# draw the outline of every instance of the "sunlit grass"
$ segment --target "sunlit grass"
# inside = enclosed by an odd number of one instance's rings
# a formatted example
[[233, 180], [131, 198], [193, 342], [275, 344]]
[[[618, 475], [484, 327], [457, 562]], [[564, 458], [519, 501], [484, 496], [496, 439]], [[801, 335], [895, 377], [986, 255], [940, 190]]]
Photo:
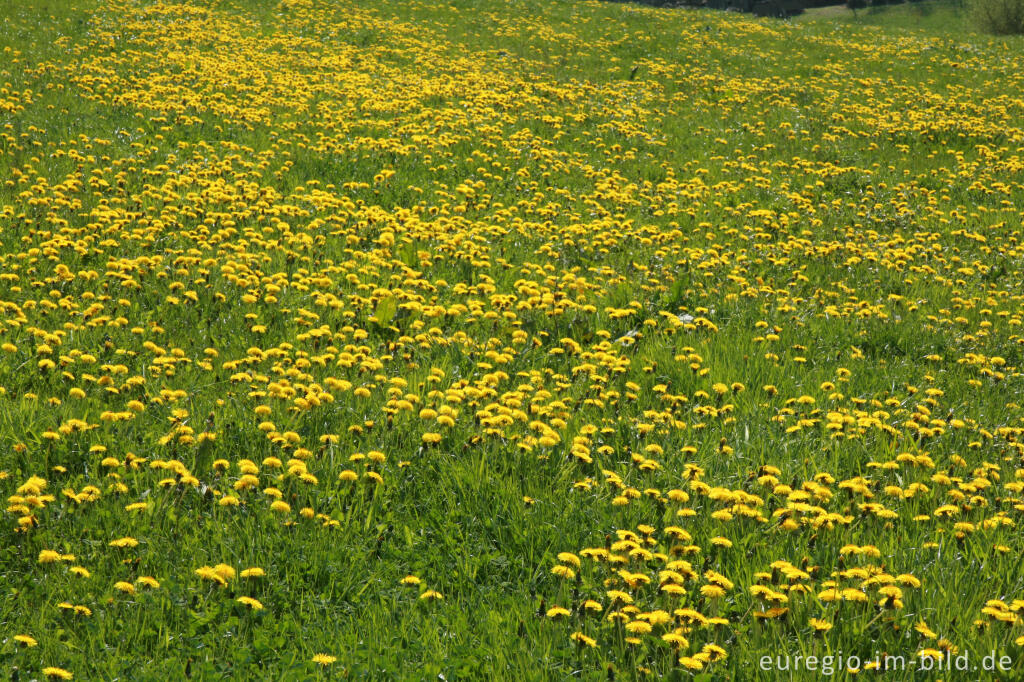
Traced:
[[[0, 666], [23, 678], [428, 679], [779, 679], [758, 666], [762, 656], [897, 653], [911, 660], [950, 652], [1018, 657], [1023, 640], [1019, 519], [1024, 481], [1020, 399], [1024, 118], [1020, 41], [819, 17], [797, 22], [599, 2], [165, 2], [96, 2], [0, 5], [0, 463], [6, 513], [0, 525]], [[886, 679], [912, 679], [910, 666]]]

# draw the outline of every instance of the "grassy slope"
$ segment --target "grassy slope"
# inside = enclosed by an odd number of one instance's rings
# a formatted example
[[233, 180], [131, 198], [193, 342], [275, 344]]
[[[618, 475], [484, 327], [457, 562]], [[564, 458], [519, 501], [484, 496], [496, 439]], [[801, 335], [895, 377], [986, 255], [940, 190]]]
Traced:
[[[1019, 364], [1019, 345], [1005, 324], [978, 339], [981, 306], [1020, 312], [1019, 300], [985, 297], [1019, 290], [1020, 271], [1012, 251], [1021, 215], [999, 202], [1021, 200], [1019, 104], [1002, 98], [1020, 84], [1019, 43], [817, 22], [793, 25], [708, 13], [592, 3], [413, 3], [381, 1], [360, 12], [221, 3], [209, 14], [237, 30], [236, 44], [175, 26], [137, 1], [120, 6], [4, 4], [2, 40], [22, 55], [0, 78], [37, 93], [23, 110], [2, 114], [18, 142], [4, 141], [0, 178], [27, 167], [53, 184], [96, 167], [111, 183], [123, 168], [130, 196], [238, 153], [230, 168], [205, 177], [252, 180], [279, 193], [273, 201], [300, 231], [318, 211], [306, 187], [314, 179], [388, 213], [417, 204], [471, 221], [468, 227], [411, 230], [416, 248], [442, 254], [431, 267], [397, 248], [360, 277], [369, 289], [333, 283], [357, 318], [315, 308], [336, 331], [353, 320], [370, 330], [371, 356], [383, 356], [398, 336], [367, 319], [381, 297], [373, 289], [408, 259], [434, 281], [480, 283], [483, 271], [506, 293], [522, 278], [544, 281], [528, 263], [589, 276], [595, 311], [566, 318], [520, 312], [524, 330], [549, 334], [539, 349], [519, 348], [507, 368], [509, 392], [533, 369], [549, 370], [540, 383], [573, 403], [563, 444], [589, 422], [606, 428], [615, 453], [586, 468], [553, 447], [543, 461], [504, 438], [478, 437], [471, 401], [439, 449], [421, 449], [415, 419], [384, 429], [382, 387], [369, 402], [343, 397], [306, 417], [279, 407], [272, 418], [315, 444], [320, 434], [342, 432], [345, 440], [314, 460], [321, 486], [280, 485], [341, 523], [334, 530], [300, 522], [286, 529], [255, 494], [243, 508], [222, 508], [192, 488], [158, 489], [163, 472], [122, 470], [128, 494], [110, 495], [91, 444], [156, 459], [173, 407], [187, 406], [197, 432], [209, 413], [219, 434], [216, 444], [172, 450], [204, 482], [227, 494], [231, 480], [213, 476], [212, 461], [280, 455], [255, 429], [253, 386], [235, 385], [219, 363], [296, 339], [307, 328], [270, 304], [228, 305], [241, 291], [214, 275], [197, 308], [171, 308], [169, 281], [192, 285], [199, 272], [141, 275], [124, 328], [80, 329], [65, 345], [101, 354], [151, 378], [139, 396], [149, 401], [163, 387], [189, 391], [178, 405], [152, 403], [138, 419], [51, 446], [40, 433], [74, 416], [99, 423], [99, 412], [123, 404], [95, 387], [81, 404], [66, 398], [68, 385], [36, 371], [26, 328], [4, 324], [22, 355], [8, 356], [0, 376], [9, 396], [0, 430], [8, 496], [32, 474], [49, 478], [54, 500], [27, 535], [3, 528], [3, 631], [34, 633], [41, 646], [0, 645], [3, 665], [34, 675], [43, 665], [64, 665], [81, 678], [219, 676], [301, 679], [318, 674], [376, 678], [525, 679], [602, 676], [609, 663], [628, 676], [638, 665], [668, 671], [673, 655], [602, 639], [600, 651], [577, 651], [566, 625], [535, 616], [540, 604], [568, 603], [571, 591], [549, 573], [558, 552], [602, 545], [613, 530], [672, 521], [671, 511], [646, 498], [618, 508], [600, 470], [614, 470], [635, 489], [684, 487], [683, 465], [696, 462], [710, 484], [771, 495], [751, 480], [762, 464], [779, 466], [785, 483], [799, 484], [824, 471], [843, 481], [905, 450], [928, 450], [944, 470], [959, 452], [974, 466], [991, 459], [1009, 481], [1015, 466], [990, 450], [974, 452], [975, 431], [1016, 423], [1017, 377], [974, 387], [975, 372], [956, 360], [975, 350]], [[736, 629], [714, 638], [730, 651], [722, 675], [753, 680], [759, 654], [819, 645], [801, 620], [828, 607], [801, 607], [793, 628], [749, 623], [747, 587], [777, 559], [837, 569], [841, 545], [876, 544], [893, 572], [912, 572], [925, 583], [895, 622], [839, 613], [826, 646], [846, 651], [917, 650], [909, 628], [922, 617], [958, 646], [979, 652], [1010, 645], [998, 625], [977, 635], [970, 625], [987, 599], [1020, 597], [1019, 539], [1011, 530], [929, 548], [936, 526], [910, 520], [942, 504], [944, 488], [931, 497], [899, 503], [892, 527], [866, 516], [835, 533], [709, 518], [716, 505], [696, 494], [699, 515], [686, 525], [708, 553], [710, 536], [726, 535], [735, 545], [706, 562], [735, 581], [738, 595], [720, 608]], [[912, 411], [921, 401], [908, 387], [939, 387], [946, 393], [931, 412], [976, 420], [974, 431], [921, 443], [892, 416], [902, 435], [831, 441], [823, 429], [789, 434], [771, 420], [786, 399], [813, 393], [824, 407], [838, 365], [855, 370], [843, 393]], [[657, 321], [629, 351], [630, 370], [607, 378], [623, 394], [627, 378], [643, 386], [637, 399], [612, 410], [584, 406], [598, 391], [571, 370], [583, 362], [546, 353], [565, 335], [587, 347], [639, 327], [642, 316]], [[480, 378], [490, 337], [511, 348], [511, 326], [451, 319], [427, 323], [480, 342], [470, 353], [437, 343], [417, 351], [415, 368], [396, 362], [379, 371], [420, 386], [432, 366], [445, 369], [447, 382]], [[24, 301], [47, 296], [29, 283], [55, 267], [25, 252], [50, 237], [26, 225], [24, 214], [47, 223], [14, 185], [0, 188], [5, 266], [20, 265], [24, 290], [5, 293], [42, 329], [61, 328]], [[59, 251], [72, 270], [103, 268], [109, 256], [182, 255], [198, 240], [197, 223], [163, 208], [191, 202], [154, 195], [136, 209], [172, 225], [140, 246], [97, 245], [95, 254]], [[636, 426], [664, 405], [652, 388], [665, 383], [697, 404], [715, 381], [743, 382], [748, 390], [728, 397], [734, 419], [678, 413], [692, 428], [642, 434]], [[221, 264], [249, 249], [268, 258], [250, 262], [266, 275], [360, 258], [335, 238], [306, 249], [257, 243], [252, 236], [240, 252], [221, 246], [207, 252]], [[847, 260], [844, 242], [892, 262], [894, 241], [921, 234], [975, 269], [911, 256], [946, 277]], [[334, 481], [350, 453], [387, 452], [382, 490], [345, 497]], [[151, 374], [142, 339], [181, 349], [197, 364], [209, 346], [220, 352], [216, 368], [181, 367], [175, 375]], [[254, 589], [209, 587], [192, 570], [221, 562], [264, 568], [270, 578]], [[92, 583], [58, 575], [35, 559], [47, 547], [74, 554], [93, 574]], [[670, 335], [658, 311], [703, 311], [719, 331]], [[290, 79], [246, 98], [252, 75], [230, 55], [236, 47], [264, 74]], [[79, 228], [109, 190], [70, 190], [84, 206], [59, 214]], [[138, 575], [156, 575], [161, 589], [128, 601], [111, 584]], [[411, 572], [446, 595], [442, 603], [419, 602], [397, 581]], [[491, 199], [483, 207], [437, 193], [483, 179]], [[343, 61], [324, 72], [288, 57], [297, 43]], [[100, 139], [86, 163], [51, 154], [81, 135]], [[661, 470], [643, 474], [630, 458], [652, 442], [664, 447]], [[693, 183], [675, 196], [683, 211], [666, 216], [667, 192], [653, 188], [673, 176]], [[105, 490], [99, 503], [69, 503], [59, 491], [91, 484]], [[996, 255], [953, 230], [959, 214], [988, 236]], [[363, 209], [354, 209], [341, 234], [379, 235]], [[651, 239], [682, 223], [691, 254]], [[477, 235], [476, 266], [457, 257], [459, 230]], [[278, 308], [315, 307], [306, 291], [288, 287]], [[601, 311], [639, 300], [644, 315], [617, 321]], [[125, 534], [144, 540], [137, 552], [115, 553], [106, 543]], [[419, 146], [411, 155], [359, 141], [377, 137]], [[761, 320], [786, 330], [768, 359]], [[362, 101], [362, 108], [303, 89], [308, 82]], [[374, 94], [404, 96], [409, 107], [373, 109]], [[309, 659], [316, 651], [339, 655], [339, 663], [319, 673]], [[326, 127], [337, 146], [330, 152], [304, 145]], [[73, 621], [56, 604], [89, 604], [93, 616]], [[1009, 182], [1009, 193], [988, 198], [967, 186]], [[267, 605], [255, 614], [229, 598], [245, 592]], [[154, 508], [131, 518], [122, 508], [136, 499], [153, 499]], [[80, 278], [61, 287], [75, 298], [99, 285]], [[440, 288], [432, 294], [445, 305], [477, 299]], [[332, 70], [370, 76], [365, 85], [338, 83]], [[372, 178], [384, 167], [397, 170], [397, 181], [378, 187]], [[268, 331], [251, 334], [242, 311], [258, 314]], [[520, 229], [498, 209], [522, 201]], [[449, 147], [416, 140], [443, 131], [454, 134]], [[247, 219], [285, 241], [283, 227], [251, 216]], [[240, 216], [256, 199], [236, 197], [225, 205]], [[699, 353], [705, 376], [674, 358]], [[84, 72], [108, 82], [86, 98]], [[216, 109], [214, 95], [221, 88], [238, 108]], [[198, 121], [173, 120], [183, 98], [198, 94], [183, 111]], [[344, 431], [368, 418], [379, 424], [361, 435]], [[165, 331], [141, 337], [128, 329], [154, 323]], [[485, 147], [527, 129], [524, 143]], [[572, 489], [588, 475], [599, 481], [592, 492]], [[200, 160], [180, 151], [207, 139]], [[861, 301], [886, 313], [858, 317]], [[937, 370], [922, 361], [932, 352], [945, 358]], [[779, 387], [776, 401], [759, 391], [765, 383]], [[989, 551], [995, 542], [1013, 549], [1005, 558]], [[992, 513], [979, 508], [964, 515], [976, 522]], [[733, 267], [738, 254], [753, 259], [742, 271]], [[799, 239], [840, 249], [816, 252]], [[498, 104], [475, 98], [493, 89]], [[513, 180], [517, 167], [534, 180]]]
[[933, 35], [948, 35], [963, 36], [977, 33], [965, 4], [956, 0], [927, 0], [919, 2], [867, 8], [854, 12], [843, 5], [839, 5], [810, 9], [794, 19], [797, 23], [821, 21], [859, 26], [875, 26], [892, 31], [923, 31]]

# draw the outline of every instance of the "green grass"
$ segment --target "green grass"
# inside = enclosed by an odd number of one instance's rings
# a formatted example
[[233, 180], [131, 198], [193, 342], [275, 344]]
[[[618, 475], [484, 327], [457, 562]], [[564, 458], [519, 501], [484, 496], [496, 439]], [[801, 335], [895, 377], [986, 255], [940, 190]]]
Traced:
[[797, 23], [810, 22], [822, 22], [828, 24], [847, 24], [860, 27], [875, 26], [890, 31], [921, 31], [932, 35], [969, 36], [978, 32], [970, 18], [966, 4], [960, 0], [922, 0], [918, 2], [909, 2], [896, 5], [884, 5], [860, 9], [855, 12], [842, 5], [809, 9], [794, 19]]
[[[788, 23], [723, 13], [594, 2], [405, 2], [93, 0], [86, 3], [0, 3], [0, 436], [0, 489], [8, 500], [0, 531], [0, 670], [19, 680], [70, 672], [78, 679], [782, 679], [759, 665], [762, 655], [967, 653], [973, 666], [993, 651], [1020, 666], [1022, 421], [1020, 402], [1024, 110], [1021, 41], [969, 33], [955, 4], [922, 3], [848, 14], [817, 10]], [[681, 595], [661, 590], [671, 560], [682, 581]], [[931, 679], [910, 665], [885, 679]], [[789, 679], [818, 679], [807, 669], [786, 673]], [[626, 590], [633, 612], [607, 591]], [[898, 605], [880, 587], [901, 586]], [[605, 549], [623, 564], [594, 561]]]

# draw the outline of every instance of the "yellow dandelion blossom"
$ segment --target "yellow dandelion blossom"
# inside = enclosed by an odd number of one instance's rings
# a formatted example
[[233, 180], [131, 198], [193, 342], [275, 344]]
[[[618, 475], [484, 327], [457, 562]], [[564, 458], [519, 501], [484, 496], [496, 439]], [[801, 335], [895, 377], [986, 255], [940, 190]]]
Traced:
[[577, 577], [574, 570], [566, 566], [560, 565], [556, 565], [551, 570], [552, 574], [567, 580], [573, 580]]
[[674, 632], [662, 634], [661, 639], [672, 646], [677, 649], [685, 648], [689, 646], [689, 640], [682, 635]]
[[222, 586], [226, 586], [228, 584], [226, 579], [217, 572], [214, 567], [208, 566], [202, 566], [194, 571], [195, 574], [202, 579], [217, 583]]
[[823, 633], [831, 630], [833, 626], [832, 623], [816, 618], [812, 618], [808, 620], [808, 624], [817, 632]]
[[109, 546], [117, 548], [133, 548], [139, 545], [139, 541], [132, 537], [123, 537], [118, 539], [114, 540], [109, 543]]
[[725, 596], [726, 592], [721, 586], [709, 584], [702, 586], [700, 590], [702, 595], [710, 599], [716, 599]]
[[649, 634], [652, 630], [651, 624], [647, 622], [638, 620], [634, 620], [626, 624], [625, 627], [626, 631], [635, 634]]
[[249, 607], [254, 611], [263, 610], [264, 608], [263, 604], [259, 601], [253, 598], [246, 596], [241, 596], [235, 600], [240, 603]]
[[558, 561], [579, 568], [581, 564], [580, 560], [578, 556], [570, 552], [562, 552], [557, 555]]
[[597, 642], [595, 639], [577, 631], [570, 635], [570, 639], [579, 645], [593, 648], [597, 648]]

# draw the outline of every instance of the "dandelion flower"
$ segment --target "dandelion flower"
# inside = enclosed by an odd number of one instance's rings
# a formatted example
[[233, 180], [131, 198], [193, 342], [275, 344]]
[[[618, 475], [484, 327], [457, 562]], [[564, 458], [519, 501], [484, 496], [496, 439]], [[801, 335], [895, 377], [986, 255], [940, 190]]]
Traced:
[[195, 574], [202, 579], [215, 582], [222, 586], [227, 586], [227, 581], [219, 575], [213, 567], [207, 566], [202, 566], [194, 571]]
[[219, 576], [225, 580], [229, 580], [234, 578], [236, 574], [235, 569], [228, 565], [223, 563], [220, 563], [213, 567], [213, 571]]
[[577, 568], [581, 567], [581, 563], [579, 557], [572, 553], [568, 552], [562, 552], [557, 555], [557, 560], [563, 563], [569, 564]]
[[677, 633], [666, 633], [661, 636], [662, 640], [676, 648], [684, 648], [689, 646], [689, 641], [683, 636]]
[[832, 623], [819, 619], [815, 618], [810, 618], [808, 623], [815, 631], [819, 633], [823, 633], [831, 630], [833, 626]]
[[585, 635], [581, 632], [575, 632], [570, 635], [570, 639], [581, 646], [587, 646], [593, 648], [597, 648], [597, 643], [595, 639]]
[[710, 599], [715, 599], [723, 597], [727, 592], [720, 586], [710, 584], [702, 586], [700, 590], [702, 595]]
[[263, 610], [264, 608], [263, 604], [259, 601], [253, 598], [246, 596], [241, 596], [236, 599], [236, 601], [242, 604], [250, 607], [253, 611]]
[[552, 574], [567, 580], [574, 580], [577, 574], [569, 567], [561, 565], [556, 565], [551, 570]]
[[653, 628], [649, 623], [642, 621], [636, 620], [630, 622], [625, 625], [625, 629], [632, 634], [649, 634]]
[[123, 537], [110, 542], [109, 546], [117, 548], [135, 548], [140, 543], [135, 538], [129, 537]]

